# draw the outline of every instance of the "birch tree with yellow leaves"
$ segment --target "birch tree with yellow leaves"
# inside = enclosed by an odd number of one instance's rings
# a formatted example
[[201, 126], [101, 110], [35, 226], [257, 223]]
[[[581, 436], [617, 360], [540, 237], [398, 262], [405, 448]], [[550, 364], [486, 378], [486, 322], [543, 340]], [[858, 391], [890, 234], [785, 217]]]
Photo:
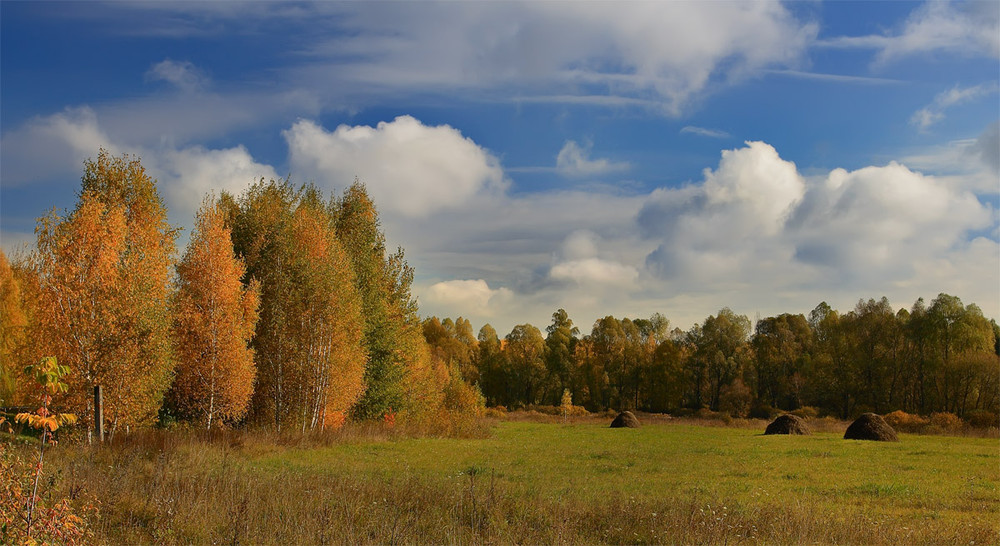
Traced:
[[253, 389], [256, 372], [253, 350], [249, 345], [258, 317], [259, 283], [252, 279], [245, 287], [241, 282], [246, 270], [243, 262], [234, 255], [230, 230], [225, 225], [225, 217], [217, 204], [207, 200], [197, 215], [191, 239], [184, 256], [177, 266], [177, 291], [175, 296], [173, 329], [178, 360], [174, 382], [170, 392], [171, 405], [183, 416], [201, 422], [208, 430], [222, 422], [236, 422], [246, 414]]
[[74, 386], [64, 402], [75, 412], [89, 419], [93, 386], [102, 384], [105, 394], [105, 419], [112, 434], [119, 428], [153, 422], [172, 377], [173, 363], [170, 331], [169, 280], [175, 245], [175, 230], [167, 224], [166, 211], [155, 184], [136, 157], [113, 157], [102, 149], [96, 161], [86, 161], [79, 202], [74, 210], [64, 217], [54, 211], [40, 221], [37, 231], [37, 250], [32, 261], [38, 280], [38, 307], [30, 330], [36, 356], [54, 355], [73, 370], [66, 382]]

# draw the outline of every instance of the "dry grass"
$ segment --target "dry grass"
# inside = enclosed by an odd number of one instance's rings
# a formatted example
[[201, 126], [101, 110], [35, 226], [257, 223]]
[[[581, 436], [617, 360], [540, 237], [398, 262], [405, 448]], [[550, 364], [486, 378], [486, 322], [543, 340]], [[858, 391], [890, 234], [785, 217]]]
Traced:
[[[474, 439], [423, 438], [418, 431], [369, 425], [312, 436], [233, 431], [217, 433], [141, 431], [97, 449], [63, 444], [52, 452], [50, 471], [57, 493], [72, 490], [101, 500], [101, 518], [92, 525], [100, 543], [133, 544], [552, 543], [711, 543], [796, 544], [807, 543], [997, 543], [1000, 506], [995, 448], [991, 460], [982, 459], [982, 440], [909, 435], [889, 449], [839, 440], [842, 429], [809, 437], [763, 437], [764, 421], [738, 421], [729, 428], [694, 426], [688, 420], [642, 415], [644, 428], [634, 430], [626, 443], [606, 428], [610, 418], [531, 418], [513, 415], [513, 422], [498, 423], [491, 438], [479, 432]], [[881, 465], [902, 472], [897, 478], [882, 474]]]

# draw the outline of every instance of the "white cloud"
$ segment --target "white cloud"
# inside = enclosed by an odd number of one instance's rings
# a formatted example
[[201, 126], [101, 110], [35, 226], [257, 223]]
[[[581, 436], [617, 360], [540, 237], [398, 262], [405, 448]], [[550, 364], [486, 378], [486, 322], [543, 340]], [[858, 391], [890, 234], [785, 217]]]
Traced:
[[556, 162], [556, 171], [563, 176], [576, 177], [597, 176], [610, 173], [627, 171], [631, 166], [626, 162], [614, 162], [607, 159], [590, 159], [592, 144], [588, 143], [586, 147], [582, 147], [573, 140], [568, 140], [558, 154]]
[[628, 285], [634, 282], [638, 277], [638, 272], [635, 267], [593, 257], [589, 258], [568, 261], [555, 264], [549, 273], [553, 279], [570, 281], [581, 284], [620, 285]]
[[313, 81], [345, 80], [363, 85], [365, 89], [484, 90], [491, 96], [511, 100], [539, 100], [612, 106], [635, 105], [650, 107], [669, 115], [678, 115], [706, 91], [768, 68], [796, 67], [818, 28], [815, 24], [799, 22], [780, 2], [661, 2], [633, 3], [625, 7], [615, 3], [581, 2], [491, 3], [394, 6], [391, 10], [365, 5], [340, 5], [342, 34], [314, 46], [312, 56], [320, 61], [315, 68], [298, 74]]
[[1000, 122], [993, 122], [976, 138], [957, 140], [921, 149], [902, 158], [900, 162], [910, 167], [925, 173], [934, 175], [936, 179], [959, 191], [967, 191], [982, 195], [996, 195], [1000, 190], [997, 183], [1000, 172]]
[[36, 181], [45, 181], [55, 176], [80, 172], [85, 159], [95, 156], [102, 147], [116, 154], [117, 149], [99, 126], [95, 112], [88, 107], [69, 109], [51, 116], [34, 118], [19, 128], [5, 133], [0, 144], [3, 160], [0, 168], [4, 186], [16, 186]]
[[805, 193], [805, 183], [793, 164], [782, 159], [774, 148], [764, 142], [748, 142], [745, 148], [724, 151], [717, 170], [706, 169], [702, 183], [678, 189], [660, 189], [653, 192], [638, 216], [638, 225], [644, 236], [661, 243], [647, 258], [647, 266], [661, 278], [671, 279], [685, 286], [748, 286], [771, 274], [766, 270], [790, 258], [790, 251], [778, 244], [785, 223]]
[[[149, 174], [157, 180], [160, 193], [165, 199], [172, 223], [180, 225], [189, 223], [205, 195], [212, 192], [230, 191], [237, 194], [258, 178], [279, 178], [271, 166], [257, 163], [245, 147], [212, 150], [199, 146], [179, 148], [168, 146], [145, 146], [109, 137], [96, 113], [88, 108], [79, 108], [33, 120], [3, 136], [3, 152], [2, 175], [4, 188], [37, 182], [62, 184], [71, 193], [70, 184], [77, 185], [85, 160], [95, 158], [102, 147], [113, 155], [130, 154], [138, 157]], [[36, 211], [34, 215], [40, 215], [45, 211]]]
[[711, 129], [694, 126], [685, 126], [680, 131], [681, 134], [692, 134], [705, 137], [722, 139], [730, 137], [730, 134], [721, 130]]
[[829, 269], [861, 279], [903, 279], [912, 275], [915, 263], [943, 255], [964, 242], [966, 233], [988, 227], [993, 220], [991, 210], [969, 192], [958, 190], [935, 178], [917, 173], [898, 163], [893, 162], [883, 167], [868, 167], [850, 172], [836, 168], [819, 184], [813, 186], [789, 226], [789, 234], [795, 242], [797, 260], [822, 265]]
[[425, 308], [434, 307], [446, 310], [442, 315], [447, 316], [467, 316], [471, 314], [488, 317], [494, 314], [494, 307], [508, 301], [512, 295], [511, 291], [506, 288], [491, 289], [486, 281], [482, 279], [476, 280], [455, 280], [439, 282], [428, 287], [421, 299], [421, 303]]
[[908, 56], [940, 52], [963, 56], [983, 56], [1000, 58], [1000, 5], [992, 1], [972, 2], [957, 2], [929, 0], [911, 13], [905, 22], [898, 30], [880, 35], [858, 36], [843, 36], [816, 41], [813, 45], [834, 48], [861, 48], [878, 50], [875, 64], [885, 64]]
[[390, 122], [381, 122], [375, 127], [341, 125], [331, 133], [310, 121], [299, 121], [283, 133], [288, 143], [293, 174], [300, 180], [311, 180], [341, 187], [348, 185], [357, 177], [366, 184], [369, 192], [382, 210], [400, 213], [408, 217], [424, 217], [434, 212], [461, 205], [476, 193], [502, 190], [506, 183], [498, 159], [449, 125], [427, 126], [410, 116], [401, 116]]
[[260, 179], [280, 179], [272, 167], [255, 161], [243, 145], [234, 148], [212, 150], [197, 146], [181, 149], [168, 149], [152, 155], [148, 168], [157, 178], [171, 208], [171, 215], [178, 221], [188, 222], [202, 202], [203, 198], [210, 193], [220, 194], [223, 190], [238, 196], [251, 184]]
[[[152, 19], [140, 13], [145, 31], [167, 36], [200, 34], [236, 20], [242, 30], [255, 32], [279, 22], [310, 22], [300, 40], [312, 46], [298, 54], [310, 62], [293, 66], [282, 75], [295, 86], [327, 89], [328, 96], [343, 95], [345, 89], [364, 89], [352, 97], [363, 102], [366, 94], [391, 93], [398, 89], [436, 91], [460, 89], [487, 90], [492, 98], [519, 100], [510, 90], [518, 87], [524, 95], [572, 103], [585, 96], [607, 106], [638, 105], [676, 116], [707, 91], [767, 68], [795, 68], [818, 31], [818, 24], [800, 21], [777, 0], [751, 2], [649, 2], [622, 4], [607, 2], [503, 2], [391, 4], [326, 2], [289, 6], [267, 3], [203, 5], [193, 3], [129, 5], [134, 12], [155, 11], [163, 15]], [[134, 22], [127, 17], [122, 27]]]
[[[998, 293], [997, 274], [1000, 256], [988, 254], [997, 242], [989, 239], [969, 243], [969, 236], [997, 226], [997, 212], [951, 178], [924, 175], [896, 162], [849, 171], [837, 168], [824, 176], [805, 179], [769, 145], [749, 142], [746, 148], [725, 152], [717, 170], [706, 170], [703, 182], [676, 190], [658, 190], [651, 195], [638, 217], [640, 230], [659, 246], [646, 257], [649, 268], [676, 294], [683, 292], [713, 294], [724, 304], [736, 306], [738, 301], [759, 307], [752, 311], [781, 312], [789, 310], [771, 306], [760, 294], [768, 294], [776, 301], [796, 302], [804, 312], [809, 300], [857, 298], [868, 293], [913, 300], [920, 296], [965, 288], [968, 298], [990, 308]], [[952, 263], [931, 276], [929, 264]], [[988, 266], [966, 266], [986, 256]]]
[[164, 81], [185, 92], [191, 92], [200, 90], [206, 86], [208, 82], [207, 76], [191, 62], [187, 61], [180, 62], [166, 59], [150, 67], [145, 76], [146, 81]]
[[564, 242], [559, 256], [554, 259], [548, 276], [557, 281], [568, 281], [579, 285], [598, 286], [614, 286], [627, 287], [633, 285], [639, 276], [638, 270], [632, 266], [626, 265], [614, 260], [598, 257], [599, 236], [587, 230], [577, 230], [570, 234]]
[[992, 82], [964, 88], [957, 85], [952, 88], [937, 95], [931, 104], [915, 112], [911, 118], [910, 122], [922, 131], [926, 131], [930, 126], [944, 119], [944, 111], [953, 106], [973, 101], [997, 92], [998, 86], [996, 82]]
[[878, 61], [886, 62], [910, 55], [938, 51], [967, 55], [985, 55], [1000, 59], [1000, 6], [995, 2], [973, 2], [958, 4], [950, 2], [928, 1], [908, 18], [901, 32], [886, 42], [878, 56]]

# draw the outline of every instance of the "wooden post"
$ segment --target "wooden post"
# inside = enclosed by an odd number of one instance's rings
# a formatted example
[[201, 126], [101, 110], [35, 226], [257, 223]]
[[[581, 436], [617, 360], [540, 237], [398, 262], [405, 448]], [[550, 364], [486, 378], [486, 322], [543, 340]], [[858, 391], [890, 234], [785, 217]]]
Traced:
[[104, 439], [103, 407], [102, 388], [100, 385], [94, 386], [94, 417], [95, 435], [98, 441], [103, 443]]

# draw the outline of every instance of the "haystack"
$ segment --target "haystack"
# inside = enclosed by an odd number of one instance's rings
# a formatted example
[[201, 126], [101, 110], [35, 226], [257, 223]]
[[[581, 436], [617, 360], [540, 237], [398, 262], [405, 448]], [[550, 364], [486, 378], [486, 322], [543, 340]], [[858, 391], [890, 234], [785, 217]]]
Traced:
[[635, 415], [629, 411], [624, 411], [617, 416], [612, 422], [610, 426], [612, 428], [639, 428], [640, 424]]
[[764, 433], [766, 435], [787, 434], [804, 435], [810, 434], [810, 431], [804, 419], [795, 415], [785, 414], [778, 417], [768, 425]]
[[872, 413], [864, 413], [850, 425], [845, 432], [844, 439], [868, 440], [879, 441], [899, 441], [896, 432], [880, 415]]

